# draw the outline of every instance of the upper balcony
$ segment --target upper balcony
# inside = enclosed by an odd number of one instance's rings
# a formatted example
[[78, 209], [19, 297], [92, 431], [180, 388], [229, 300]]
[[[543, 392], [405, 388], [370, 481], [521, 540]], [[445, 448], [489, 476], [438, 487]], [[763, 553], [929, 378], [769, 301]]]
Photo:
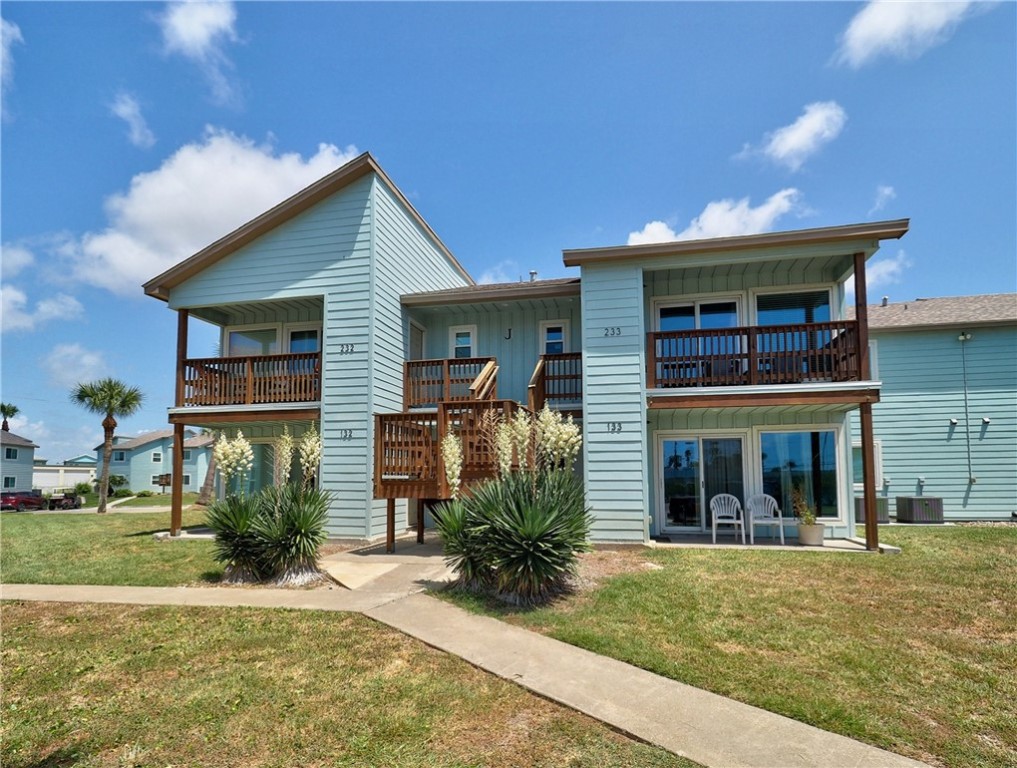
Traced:
[[177, 407], [222, 406], [243, 406], [318, 402], [321, 398], [321, 354], [317, 352], [269, 355], [184, 359], [182, 367], [182, 388]]
[[647, 389], [655, 389], [783, 385], [823, 382], [853, 382], [861, 380], [861, 362], [857, 321], [840, 321], [784, 325], [652, 332], [647, 335]]

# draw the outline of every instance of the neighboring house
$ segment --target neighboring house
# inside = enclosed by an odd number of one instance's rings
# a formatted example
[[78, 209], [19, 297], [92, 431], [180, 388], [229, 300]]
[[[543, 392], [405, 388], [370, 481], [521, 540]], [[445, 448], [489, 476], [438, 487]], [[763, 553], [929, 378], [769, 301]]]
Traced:
[[[160, 483], [164, 475], [172, 475], [173, 429], [150, 432], [135, 438], [115, 435], [109, 470], [110, 475], [121, 475], [128, 479], [127, 488], [135, 492], [145, 490], [160, 492], [165, 488]], [[186, 430], [184, 436], [181, 482], [183, 491], [198, 492], [204, 480], [210, 458], [212, 438], [206, 435], [199, 435], [192, 430]], [[97, 462], [101, 468], [103, 445], [98, 445], [96, 449]]]
[[[854, 535], [850, 411], [869, 413], [880, 389], [868, 372], [866, 323], [847, 319], [845, 281], [853, 275], [860, 300], [865, 296], [865, 263], [882, 241], [906, 233], [907, 220], [664, 244], [564, 251], [565, 266], [580, 268], [580, 277], [477, 286], [371, 156], [365, 154], [144, 285], [146, 291], [178, 312], [177, 396], [168, 416], [178, 441], [184, 441], [184, 424], [246, 434], [257, 450], [249, 489], [271, 482], [272, 444], [285, 426], [296, 436], [318, 421], [324, 442], [318, 482], [334, 494], [327, 531], [334, 536], [374, 538], [407, 524], [416, 502], [448, 496], [438, 443], [450, 429], [463, 437], [466, 483], [492, 474], [496, 467], [477, 430], [485, 412], [549, 406], [577, 416], [585, 430], [582, 468], [597, 541], [644, 542], [652, 536], [708, 531], [710, 497], [724, 491], [744, 498], [762, 490], [777, 497], [789, 519], [795, 488], [815, 507], [830, 536]], [[187, 333], [190, 317], [219, 326], [222, 358], [188, 358]], [[868, 496], [875, 498], [874, 465], [868, 462]], [[859, 433], [871, 449], [871, 418]]]
[[894, 514], [896, 496], [926, 496], [942, 498], [945, 520], [1009, 519], [1017, 509], [1017, 294], [1004, 294], [932, 298], [869, 306], [868, 315], [874, 357], [878, 362], [873, 375], [882, 382], [881, 402], [874, 407], [877, 480], [881, 495], [888, 498], [890, 515]]
[[34, 450], [39, 447], [30, 441], [7, 430], [0, 430], [0, 473], [3, 491], [32, 491], [33, 485]]
[[97, 464], [96, 456], [91, 454], [82, 454], [70, 459], [66, 459], [63, 463], [63, 466], [68, 467], [90, 467], [94, 470]]
[[33, 487], [47, 493], [57, 488], [62, 489], [72, 488], [79, 483], [93, 483], [96, 473], [94, 456], [91, 462], [82, 462], [70, 464], [66, 462], [61, 465], [49, 465], [44, 458], [36, 460], [33, 470]]

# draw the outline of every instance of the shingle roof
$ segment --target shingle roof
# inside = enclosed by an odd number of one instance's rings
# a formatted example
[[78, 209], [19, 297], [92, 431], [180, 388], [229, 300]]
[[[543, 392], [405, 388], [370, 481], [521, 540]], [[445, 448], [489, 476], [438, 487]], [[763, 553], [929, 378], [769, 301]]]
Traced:
[[0, 430], [0, 444], [15, 447], [36, 448], [40, 447], [31, 441], [25, 438], [8, 431]]
[[[129, 450], [160, 440], [173, 436], [173, 429], [167, 429], [146, 433], [138, 437], [128, 439], [122, 442], [117, 443], [113, 446], [114, 450]], [[93, 450], [101, 450], [104, 446], [100, 444]]]
[[[1017, 323], [1017, 293], [934, 298], [921, 298], [906, 302], [872, 305], [868, 306], [868, 321], [870, 329], [899, 329], [921, 327], [967, 325], [1007, 324]], [[854, 319], [854, 306], [849, 308], [849, 318]]]
[[212, 435], [206, 434], [200, 434], [193, 437], [185, 439], [183, 446], [185, 448], [200, 448], [210, 445], [213, 441]]

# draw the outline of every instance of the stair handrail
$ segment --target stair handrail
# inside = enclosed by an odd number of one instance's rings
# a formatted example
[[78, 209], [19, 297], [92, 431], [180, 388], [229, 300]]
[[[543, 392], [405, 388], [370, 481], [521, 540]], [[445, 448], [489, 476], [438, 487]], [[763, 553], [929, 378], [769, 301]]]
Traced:
[[494, 359], [488, 361], [469, 387], [472, 400], [491, 400], [496, 398], [497, 375], [499, 367]]

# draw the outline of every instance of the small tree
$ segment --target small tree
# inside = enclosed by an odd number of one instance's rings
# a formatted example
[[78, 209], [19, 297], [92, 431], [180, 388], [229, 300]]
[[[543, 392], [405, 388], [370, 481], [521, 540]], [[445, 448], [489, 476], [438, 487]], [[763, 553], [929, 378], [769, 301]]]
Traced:
[[10, 403], [0, 403], [0, 415], [2, 415], [2, 431], [9, 431], [9, 426], [8, 419], [12, 418], [17, 415], [20, 411], [18, 407]]
[[101, 514], [106, 512], [107, 498], [109, 483], [109, 467], [113, 449], [113, 439], [117, 423], [117, 417], [125, 418], [138, 412], [145, 397], [139, 388], [129, 386], [119, 380], [108, 377], [97, 381], [79, 383], [72, 391], [70, 396], [72, 401], [90, 412], [103, 415], [102, 425], [104, 434], [102, 465], [99, 486], [99, 502], [97, 512]]

